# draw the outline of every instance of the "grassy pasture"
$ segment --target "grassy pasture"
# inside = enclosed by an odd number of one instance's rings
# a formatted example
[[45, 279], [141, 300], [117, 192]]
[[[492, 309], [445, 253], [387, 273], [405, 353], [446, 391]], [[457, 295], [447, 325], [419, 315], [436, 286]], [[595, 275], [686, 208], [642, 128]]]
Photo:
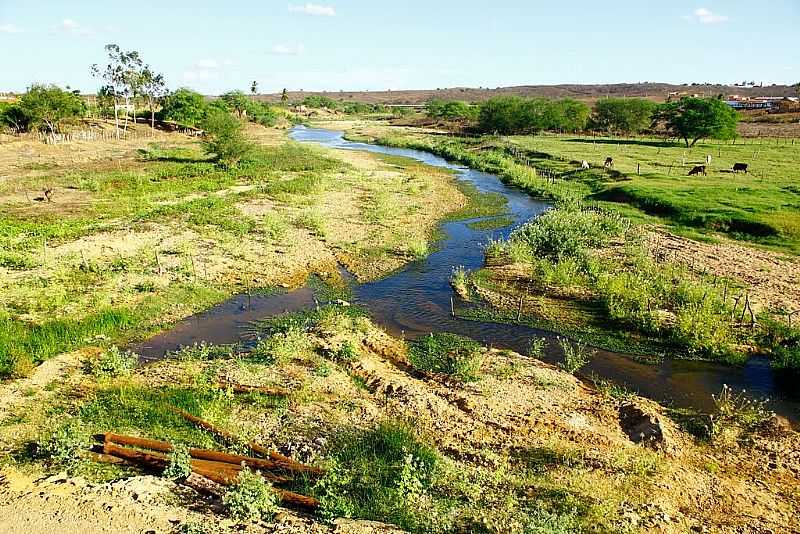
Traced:
[[[783, 140], [778, 144], [764, 140], [764, 144], [724, 143], [708, 141], [689, 149], [675, 144], [652, 141], [548, 135], [544, 136], [512, 138], [511, 141], [527, 151], [543, 152], [559, 158], [559, 171], [572, 162], [587, 161], [596, 169], [577, 173], [566, 179], [583, 188], [588, 198], [606, 202], [627, 204], [648, 215], [657, 216], [674, 226], [706, 232], [720, 231], [736, 238], [764, 244], [795, 253], [800, 252], [800, 151], [800, 143], [788, 144]], [[686, 176], [693, 166], [706, 164], [706, 155], [712, 156], [707, 176]], [[607, 156], [614, 159], [614, 168], [620, 175], [598, 171]], [[731, 170], [736, 162], [748, 163], [751, 172], [734, 174]]]
[[[800, 144], [785, 140], [740, 140], [735, 143], [706, 140], [691, 148], [657, 139], [632, 139], [548, 134], [532, 136], [462, 138], [426, 134], [421, 131], [383, 128], [369, 125], [347, 134], [352, 138], [371, 139], [383, 144], [428, 150], [478, 169], [497, 173], [507, 182], [540, 197], [556, 199], [578, 197], [611, 208], [638, 222], [665, 224], [677, 233], [707, 240], [717, 233], [792, 254], [800, 252]], [[705, 164], [707, 155], [713, 157], [706, 176], [686, 176], [693, 166]], [[751, 172], [734, 174], [731, 170], [736, 162], [749, 163]], [[614, 159], [614, 171], [606, 172], [602, 166], [607, 156]], [[589, 171], [579, 169], [583, 159], [591, 164]], [[556, 175], [555, 183], [548, 177], [548, 173]]]

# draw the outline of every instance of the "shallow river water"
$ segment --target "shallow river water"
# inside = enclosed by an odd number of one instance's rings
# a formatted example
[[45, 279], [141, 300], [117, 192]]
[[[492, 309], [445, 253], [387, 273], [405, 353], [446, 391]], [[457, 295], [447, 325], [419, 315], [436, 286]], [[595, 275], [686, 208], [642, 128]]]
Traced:
[[[409, 157], [430, 165], [454, 170], [458, 179], [472, 183], [480, 191], [501, 193], [508, 201], [508, 212], [514, 222], [504, 229], [474, 230], [467, 226], [473, 219], [444, 223], [442, 227], [446, 237], [438, 243], [435, 252], [381, 280], [353, 286], [354, 303], [366, 308], [375, 322], [391, 333], [408, 339], [432, 332], [444, 331], [462, 334], [494, 347], [506, 348], [525, 353], [533, 336], [545, 337], [550, 340], [544, 359], [553, 362], [558, 361], [560, 354], [556, 347], [554, 334], [525, 326], [461, 320], [450, 315], [450, 299], [455, 296], [448, 282], [454, 266], [462, 266], [469, 270], [479, 268], [484, 260], [482, 246], [491, 238], [506, 237], [514, 227], [544, 212], [550, 205], [502, 183], [498, 176], [465, 168], [423, 151], [386, 147], [343, 140], [343, 132], [296, 127], [290, 135], [296, 141], [314, 143], [331, 148], [372, 152]], [[639, 363], [627, 355], [598, 350], [592, 361], [583, 371], [619, 383], [640, 394], [666, 404], [709, 410], [712, 406], [711, 394], [719, 393], [724, 383], [757, 397], [769, 397], [771, 409], [798, 424], [800, 420], [800, 385], [790, 380], [781, 381], [764, 358], [753, 358], [744, 366], [730, 366], [706, 362], [670, 360], [655, 365]], [[253, 321], [314, 306], [314, 294], [309, 288], [303, 288], [284, 294], [265, 296], [239, 295], [216, 307], [180, 322], [176, 327], [132, 348], [147, 358], [160, 358], [167, 352], [202, 341], [210, 343], [234, 343], [240, 340], [244, 331]]]

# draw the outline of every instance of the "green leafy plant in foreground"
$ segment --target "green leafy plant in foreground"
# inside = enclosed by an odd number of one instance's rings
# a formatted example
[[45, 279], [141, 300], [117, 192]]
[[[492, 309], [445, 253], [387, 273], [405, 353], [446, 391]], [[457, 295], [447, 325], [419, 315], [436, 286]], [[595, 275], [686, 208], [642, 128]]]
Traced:
[[223, 497], [223, 504], [231, 517], [236, 520], [248, 520], [271, 519], [277, 511], [277, 496], [268, 482], [258, 474], [245, 468], [240, 471], [236, 484], [229, 489]]
[[184, 480], [190, 476], [192, 472], [191, 463], [191, 458], [189, 450], [187, 446], [183, 444], [172, 444], [172, 451], [168, 457], [168, 464], [163, 473], [163, 477], [173, 480]]

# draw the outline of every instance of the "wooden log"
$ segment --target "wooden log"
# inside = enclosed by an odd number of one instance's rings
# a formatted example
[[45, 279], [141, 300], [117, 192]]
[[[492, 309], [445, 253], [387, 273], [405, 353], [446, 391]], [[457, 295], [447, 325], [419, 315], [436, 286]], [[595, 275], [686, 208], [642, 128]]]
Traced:
[[[257, 470], [274, 470], [320, 474], [321, 470], [315, 467], [299, 464], [303, 469], [295, 469], [293, 465], [289, 466], [282, 462], [231, 454], [219, 451], [193, 448], [188, 448], [190, 456], [195, 459], [216, 462], [228, 465], [232, 465], [239, 469], [244, 466]], [[111, 433], [101, 435], [104, 442], [137, 447], [167, 453], [172, 451], [172, 445], [168, 442]], [[289, 479], [270, 474], [271, 480], [275, 482], [285, 482]]]
[[[303, 465], [298, 462], [275, 451], [270, 450], [254, 442], [250, 442], [246, 444], [250, 449], [266, 458], [285, 464], [286, 468], [294, 471], [318, 474], [325, 473], [321, 469]], [[185, 411], [178, 408], [172, 407], [172, 411], [198, 426], [231, 442], [238, 443], [240, 440], [234, 435], [224, 430], [218, 428], [208, 422]]]

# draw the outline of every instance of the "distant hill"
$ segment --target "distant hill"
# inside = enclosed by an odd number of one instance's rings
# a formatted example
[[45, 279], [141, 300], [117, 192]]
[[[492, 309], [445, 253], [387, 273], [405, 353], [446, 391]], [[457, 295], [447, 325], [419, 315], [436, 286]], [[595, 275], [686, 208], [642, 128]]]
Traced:
[[[355, 101], [369, 103], [418, 105], [423, 104], [435, 98], [447, 100], [460, 100], [473, 102], [482, 101], [498, 95], [515, 95], [528, 97], [571, 98], [592, 101], [605, 97], [642, 97], [662, 101], [672, 92], [710, 96], [735, 94], [751, 96], [796, 96], [796, 90], [793, 86], [779, 85], [749, 88], [723, 85], [677, 85], [662, 83], [621, 83], [617, 84], [583, 85], [573, 84], [551, 85], [537, 85], [495, 88], [454, 88], [419, 90], [385, 91], [362, 91], [320, 92], [293, 91], [288, 93], [289, 100], [295, 102], [312, 95], [326, 96], [338, 101]], [[280, 94], [258, 95], [264, 101], [276, 102], [280, 101]]]

